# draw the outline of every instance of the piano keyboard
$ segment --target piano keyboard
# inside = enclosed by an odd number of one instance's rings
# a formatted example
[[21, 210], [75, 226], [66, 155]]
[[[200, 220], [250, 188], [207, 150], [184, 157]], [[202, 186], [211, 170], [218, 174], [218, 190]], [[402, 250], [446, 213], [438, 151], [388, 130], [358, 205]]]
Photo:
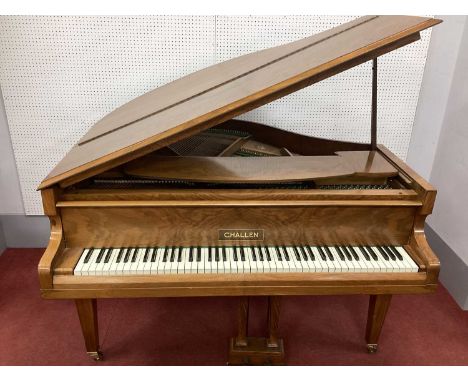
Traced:
[[267, 247], [262, 246], [244, 247], [159, 247], [143, 248], [139, 247], [125, 248], [90, 248], [84, 249], [77, 264], [74, 269], [74, 275], [93, 276], [168, 274], [237, 273], [303, 272], [418, 272], [418, 267], [403, 247], [379, 246], [362, 246], [358, 247], [344, 246], [289, 246]]

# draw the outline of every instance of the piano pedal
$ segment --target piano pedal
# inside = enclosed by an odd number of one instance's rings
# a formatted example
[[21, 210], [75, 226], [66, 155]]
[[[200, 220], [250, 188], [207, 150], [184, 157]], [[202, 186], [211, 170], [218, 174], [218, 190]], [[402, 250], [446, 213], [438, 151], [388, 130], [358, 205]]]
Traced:
[[258, 366], [270, 366], [285, 365], [285, 359], [283, 343], [283, 339], [278, 339], [278, 347], [270, 347], [266, 338], [248, 337], [246, 346], [239, 346], [235, 344], [235, 339], [231, 338], [230, 342], [229, 357], [228, 365], [247, 366], [245, 365]]
[[103, 353], [100, 351], [96, 351], [98, 352], [87, 352], [88, 355], [95, 361], [103, 361]]
[[377, 352], [378, 348], [378, 344], [367, 344], [367, 350], [369, 354], [372, 354]]

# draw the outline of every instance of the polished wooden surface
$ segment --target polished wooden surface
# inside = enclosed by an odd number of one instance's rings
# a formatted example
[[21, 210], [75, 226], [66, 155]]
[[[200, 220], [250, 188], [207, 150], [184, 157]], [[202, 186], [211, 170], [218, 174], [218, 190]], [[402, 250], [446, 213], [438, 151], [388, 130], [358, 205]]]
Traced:
[[391, 302], [392, 295], [371, 295], [369, 300], [368, 319], [366, 329], [366, 339], [368, 351], [371, 353], [377, 352], [378, 342], [385, 318]]
[[268, 183], [322, 179], [345, 177], [349, 180], [353, 177], [370, 179], [384, 179], [398, 175], [396, 168], [391, 165], [379, 153], [363, 151], [351, 151], [347, 152], [339, 152], [332, 156], [253, 157], [166, 157], [136, 160], [124, 168], [125, 173], [132, 176], [143, 178], [169, 179], [209, 183], [213, 182], [230, 183]]
[[102, 355], [99, 348], [98, 317], [97, 319], [97, 303], [96, 299], [76, 299], [75, 302], [85, 343], [86, 351], [90, 357], [97, 361], [102, 359]]
[[[209, 68], [156, 90], [149, 95], [119, 109], [86, 134], [81, 144], [74, 147], [41, 184], [41, 189], [75, 176], [82, 179], [150, 152], [238, 115], [387, 52], [419, 39], [419, 32], [440, 22], [435, 19], [404, 16], [372, 16], [363, 18], [311, 37], [288, 45], [249, 55]], [[217, 74], [221, 73], [222, 83]]]
[[174, 245], [181, 246], [218, 245], [218, 229], [262, 229], [266, 232], [264, 241], [249, 243], [267, 245], [313, 243], [324, 245], [346, 244], [351, 245], [360, 245], [370, 242], [376, 244], [400, 245], [408, 243], [412, 230], [416, 206], [387, 206], [384, 201], [366, 206], [340, 205], [323, 206], [302, 204], [298, 206], [284, 205], [280, 203], [267, 205], [248, 203], [229, 206], [204, 205], [200, 206], [179, 206], [174, 203], [170, 206], [152, 207], [142, 207], [134, 206], [120, 207], [112, 206], [100, 208], [90, 207], [78, 207], [62, 208], [63, 228], [68, 247], [139, 246]]

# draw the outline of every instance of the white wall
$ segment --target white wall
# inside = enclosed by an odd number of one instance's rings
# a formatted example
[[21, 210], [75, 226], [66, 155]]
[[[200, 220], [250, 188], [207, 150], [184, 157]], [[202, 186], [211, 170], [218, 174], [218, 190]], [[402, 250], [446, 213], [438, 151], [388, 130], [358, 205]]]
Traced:
[[438, 192], [433, 213], [427, 220], [430, 229], [426, 231], [430, 243], [441, 260], [441, 270], [440, 279], [461, 307], [468, 310], [468, 91], [468, 16], [446, 16], [442, 25], [434, 30], [428, 55], [411, 142], [407, 158], [408, 164], [425, 177], [437, 188]]
[[406, 160], [408, 164], [426, 179], [430, 178], [441, 129], [443, 124], [453, 77], [467, 16], [436, 16], [444, 21], [433, 29], [428, 54], [413, 127], [411, 140]]
[[18, 175], [13, 152], [5, 110], [3, 102], [3, 97], [0, 89], [0, 215], [5, 214], [23, 214], [24, 211]]
[[446, 111], [431, 174], [430, 180], [438, 189], [437, 203], [432, 216], [428, 222], [431, 226], [451, 247], [468, 266], [468, 23], [465, 23], [464, 30], [447, 104]]

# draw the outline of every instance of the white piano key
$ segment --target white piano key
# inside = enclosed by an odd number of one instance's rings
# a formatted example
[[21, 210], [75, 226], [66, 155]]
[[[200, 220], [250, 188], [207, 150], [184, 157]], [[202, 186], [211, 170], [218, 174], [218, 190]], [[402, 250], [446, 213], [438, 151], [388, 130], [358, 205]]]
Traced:
[[225, 250], [227, 250], [227, 254], [230, 265], [231, 272], [234, 273], [238, 273], [237, 264], [237, 263], [234, 259], [234, 248], [230, 247], [229, 247]]
[[378, 258], [378, 262], [380, 270], [380, 272], [393, 272], [393, 266], [386, 260], [383, 257], [375, 246], [371, 246], [373, 247], [370, 247]]
[[101, 249], [102, 248], [96, 248], [98, 249], [94, 249], [89, 260], [83, 267], [82, 271], [82, 275], [92, 275], [94, 272], [95, 265], [95, 261]]
[[278, 272], [278, 269], [276, 265], [276, 262], [273, 256], [270, 252], [268, 248], [269, 247], [265, 247], [261, 246], [260, 248], [260, 252], [261, 250], [263, 254], [263, 257], [268, 265], [266, 268], [265, 266], [265, 270], [268, 270], [270, 272], [274, 273]]
[[74, 269], [73, 274], [76, 275], [82, 275], [82, 270], [85, 263], [84, 262], [86, 257], [91, 250], [87, 248], [83, 250], [79, 260]]
[[[210, 247], [211, 257], [211, 265], [212, 273], [218, 273], [219, 257], [218, 250], [217, 252], [217, 247]], [[215, 260], [218, 258], [218, 261]]]
[[172, 264], [170, 260], [173, 255], [174, 249], [173, 247], [166, 247], [162, 259], [161, 263], [160, 268], [162, 268], [164, 274], [170, 274], [170, 272]]
[[349, 272], [353, 270], [349, 268], [350, 266], [347, 261], [346, 256], [345, 256], [343, 261], [337, 251], [334, 247], [333, 247], [328, 247], [334, 258], [333, 263], [335, 267], [335, 271], [344, 272]]
[[131, 272], [132, 261], [131, 261], [137, 250], [136, 248], [131, 248], [129, 251], [129, 255], [122, 270], [122, 274], [130, 274]]
[[246, 259], [249, 262], [250, 270], [251, 273], [258, 273], [256, 260], [254, 261], [252, 254], [251, 248], [247, 247], [244, 247], [244, 251]]
[[323, 260], [317, 247], [313, 246], [309, 247], [314, 255], [315, 259], [314, 261], [316, 272], [329, 272], [329, 268], [325, 261]]
[[[152, 251], [152, 248], [148, 247], [144, 248], [142, 248], [143, 254], [142, 252], [141, 258], [138, 264], [138, 266], [136, 272], [138, 274], [145, 274], [145, 267], [150, 261], [150, 255]], [[147, 255], [147, 260], [149, 260], [145, 262], [144, 260], [146, 255]], [[150, 267], [150, 265], [148, 268], [149, 271]]]
[[402, 256], [404, 260], [408, 265], [410, 269], [410, 272], [417, 272], [419, 271], [419, 267], [403, 247], [399, 246], [398, 247], [394, 247]]
[[[152, 265], [151, 261], [153, 254], [153, 253], [156, 249], [152, 247], [147, 249], [148, 251], [147, 261], [145, 263], [143, 260], [141, 267], [138, 269], [141, 270], [142, 275], [143, 274], [150, 274], [151, 272], [151, 265]], [[146, 251], [145, 249], [145, 253], [146, 255]]]
[[97, 265], [95, 269], [94, 274], [97, 276], [102, 276], [103, 274], [103, 270], [106, 264], [105, 265], [105, 261], [106, 257], [111, 250], [112, 249], [106, 248], [105, 247], [103, 254], [101, 258], [101, 260]]
[[177, 274], [178, 272], [178, 264], [179, 266], [178, 258], [181, 251], [180, 252], [180, 247], [175, 247], [173, 250], [173, 252], [171, 258], [169, 272], [171, 274]]
[[223, 265], [222, 265], [224, 273], [232, 273], [230, 260], [228, 256], [228, 252], [226, 247], [222, 247], [221, 251], [222, 257]]
[[325, 255], [326, 260], [325, 262], [329, 269], [329, 272], [343, 272], [343, 265], [338, 261], [336, 257], [332, 251], [330, 251], [332, 255], [331, 259], [326, 249], [329, 247], [322, 246], [320, 247]]
[[[364, 256], [353, 248], [352, 248], [357, 255], [359, 259], [358, 260], [354, 260], [357, 264], [359, 271], [359, 272], [363, 272], [368, 273], [370, 270], [369, 271], [369, 266], [372, 267], [371, 270], [373, 269], [373, 267], [369, 264], [366, 263]], [[348, 249], [351, 253], [352, 252], [351, 247], [348, 247]]]
[[[310, 272], [309, 258], [309, 254], [308, 253], [304, 248], [303, 246], [296, 246], [295, 248], [299, 255], [299, 262], [301, 266], [302, 270], [302, 272]], [[305, 255], [307, 257], [304, 257], [304, 253]], [[314, 272], [314, 270], [311, 271]]]
[[202, 260], [204, 263], [204, 273], [212, 273], [212, 267], [210, 259], [210, 252], [211, 254], [210, 248], [203, 247], [201, 251], [202, 253]]
[[[150, 260], [151, 262], [150, 274], [164, 274], [164, 269], [165, 263], [162, 262], [163, 256], [167, 249], [166, 247], [157, 247], [153, 252]], [[155, 260], [156, 261], [152, 261], [155, 255], [156, 255]]]
[[108, 268], [106, 270], [108, 275], [113, 276], [117, 274], [117, 267], [118, 265], [117, 260], [119, 256], [119, 254], [124, 252], [124, 249], [122, 248], [115, 248], [113, 252], [113, 255]]
[[178, 273], [182, 273], [186, 274], [191, 273], [191, 269], [190, 254], [190, 247], [184, 247], [182, 251], [182, 258], [183, 260], [181, 265], [178, 269]]
[[257, 272], [262, 273], [266, 272], [265, 271], [265, 267], [269, 266], [268, 265], [268, 263], [266, 259], [263, 255], [258, 247], [252, 247], [252, 251], [255, 256], [256, 262]]
[[302, 266], [300, 262], [300, 260], [298, 260], [295, 252], [293, 247], [289, 246], [284, 248], [283, 252], [287, 252], [288, 255], [290, 260], [291, 268], [293, 268], [292, 272], [302, 272]]
[[377, 261], [373, 260], [372, 256], [369, 254], [368, 253], [369, 259], [366, 258], [365, 255], [367, 252], [364, 251], [364, 249], [358, 248], [357, 250], [362, 254], [366, 263], [368, 267], [368, 271], [371, 272], [380, 272], [380, 267]]
[[283, 262], [279, 260], [277, 251], [275, 247], [267, 247], [267, 251], [269, 252], [271, 259], [270, 268], [276, 270], [276, 272], [287, 272], [287, 268], [285, 271], [284, 267]]
[[190, 273], [197, 273], [198, 271], [198, 265], [197, 260], [198, 248], [196, 247], [192, 247], [192, 252], [193, 260], [190, 264]]
[[243, 261], [241, 256], [241, 262], [243, 262], [243, 265], [244, 273], [251, 273], [251, 266], [249, 258], [245, 250], [245, 247], [241, 247], [241, 255], [243, 251], [244, 256], [244, 260]]
[[102, 273], [102, 275], [112, 275], [111, 269], [114, 264], [115, 259], [119, 251], [119, 249], [117, 249], [113, 248], [115, 249], [110, 249], [111, 253], [111, 254], [107, 263], [104, 263], [104, 265], [101, 271]]
[[[199, 247], [197, 250], [197, 273], [201, 274], [205, 273], [205, 268], [204, 270], [205, 265], [204, 252], [205, 254], [203, 247]], [[199, 261], [198, 262], [198, 257], [201, 260]]]
[[351, 261], [348, 260], [351, 266], [349, 268], [353, 270], [353, 272], [366, 272], [366, 268], [363, 269], [359, 261], [360, 260], [356, 260], [353, 254], [349, 249], [344, 246], [340, 246], [341, 250], [345, 252], [344, 253], [351, 257]]
[[131, 263], [129, 273], [133, 275], [134, 275], [138, 274], [137, 269], [138, 271], [139, 264], [143, 257], [145, 250], [145, 248], [136, 248], [135, 253], [136, 253], [135, 260], [135, 261], [130, 260]]

